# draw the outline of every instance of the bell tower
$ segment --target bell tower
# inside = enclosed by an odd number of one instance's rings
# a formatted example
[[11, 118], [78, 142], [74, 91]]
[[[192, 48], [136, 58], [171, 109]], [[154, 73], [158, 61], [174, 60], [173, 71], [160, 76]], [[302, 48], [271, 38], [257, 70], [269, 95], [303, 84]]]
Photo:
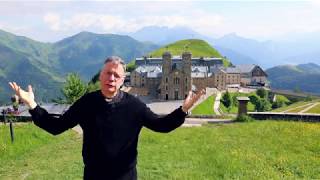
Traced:
[[183, 72], [184, 74], [183, 82], [182, 93], [186, 96], [191, 89], [192, 83], [191, 73], [192, 57], [191, 59], [192, 55], [191, 52], [185, 51], [182, 55]]

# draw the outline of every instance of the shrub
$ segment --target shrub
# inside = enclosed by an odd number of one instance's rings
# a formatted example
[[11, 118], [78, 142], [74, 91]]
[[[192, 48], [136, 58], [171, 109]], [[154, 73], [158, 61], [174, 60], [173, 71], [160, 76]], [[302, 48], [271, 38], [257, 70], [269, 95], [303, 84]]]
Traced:
[[256, 106], [255, 104], [255, 108], [258, 112], [262, 112], [271, 110], [271, 103], [266, 99], [263, 98], [258, 100]]
[[260, 98], [267, 98], [268, 97], [268, 93], [266, 89], [262, 88], [261, 88], [257, 90], [256, 93]]
[[275, 102], [272, 103], [272, 108], [279, 108], [287, 105], [290, 104], [290, 100], [284, 96], [282, 95], [276, 95], [276, 99]]
[[260, 98], [256, 95], [250, 95], [249, 98], [251, 103], [255, 105], [256, 105]]
[[237, 122], [251, 122], [255, 120], [251, 117], [247, 115], [241, 114], [243, 115], [238, 116], [235, 120]]
[[226, 108], [229, 108], [232, 104], [232, 99], [230, 93], [227, 91], [223, 96], [221, 100], [221, 101]]

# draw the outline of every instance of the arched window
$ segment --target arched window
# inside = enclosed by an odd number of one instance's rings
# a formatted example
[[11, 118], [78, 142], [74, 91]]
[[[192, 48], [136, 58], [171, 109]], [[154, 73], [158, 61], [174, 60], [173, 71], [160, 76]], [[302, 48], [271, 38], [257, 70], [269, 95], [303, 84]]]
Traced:
[[174, 84], [179, 84], [180, 83], [180, 79], [177, 77], [175, 78], [174, 79]]

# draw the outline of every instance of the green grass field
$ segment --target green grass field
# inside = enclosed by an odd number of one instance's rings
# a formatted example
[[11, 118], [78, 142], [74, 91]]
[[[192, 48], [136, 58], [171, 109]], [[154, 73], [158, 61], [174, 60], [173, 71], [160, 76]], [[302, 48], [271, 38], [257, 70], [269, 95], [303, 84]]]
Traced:
[[316, 101], [300, 101], [295, 103], [294, 103], [288, 106], [283, 107], [272, 110], [272, 112], [280, 112], [287, 111], [287, 110], [296, 108], [300, 106], [303, 106], [314, 102], [318, 102]]
[[10, 136], [9, 127], [0, 125], [0, 180], [36, 179], [34, 180], [43, 179], [82, 179], [83, 170], [82, 169], [83, 166], [81, 152], [82, 145], [81, 144], [82, 138], [72, 130], [57, 136], [53, 136], [36, 127], [34, 124], [28, 124], [24, 125], [14, 125], [15, 138], [15, 142], [12, 144], [10, 140]]
[[215, 111], [214, 113], [213, 107], [215, 99], [215, 95], [211, 95], [213, 96], [209, 96], [208, 98], [198, 105], [191, 111], [192, 115], [215, 115]]
[[[138, 175], [139, 179], [146, 180], [155, 179], [159, 180], [176, 179], [180, 180], [225, 179], [320, 179], [320, 123], [315, 123], [264, 121], [256, 121], [249, 123], [242, 123], [207, 125], [203, 127], [185, 128], [179, 128], [175, 131], [168, 134], [162, 134], [143, 129], [139, 142]], [[8, 127], [0, 126], [0, 179], [82, 179], [81, 137], [71, 131], [56, 137], [47, 134], [32, 125], [24, 125], [16, 128], [16, 142], [11, 144], [8, 137]]]
[[320, 104], [317, 104], [317, 105], [313, 107], [304, 113], [313, 113], [320, 114]]
[[287, 111], [285, 112], [292, 113], [300, 113], [298, 112], [302, 111], [307, 108], [311, 106], [312, 106], [312, 104], [308, 104], [306, 105], [297, 107], [290, 109]]

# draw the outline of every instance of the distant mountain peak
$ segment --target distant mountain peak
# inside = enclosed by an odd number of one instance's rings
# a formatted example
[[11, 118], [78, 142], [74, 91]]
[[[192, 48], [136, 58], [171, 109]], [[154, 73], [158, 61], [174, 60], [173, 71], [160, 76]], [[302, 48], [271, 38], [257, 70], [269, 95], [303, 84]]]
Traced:
[[130, 34], [129, 35], [136, 39], [140, 41], [149, 41], [154, 42], [160, 44], [166, 44], [174, 42], [179, 40], [186, 39], [195, 38], [206, 39], [204, 36], [195, 31], [188, 27], [184, 26], [166, 27], [168, 26], [148, 26], [142, 28], [135, 32]]

